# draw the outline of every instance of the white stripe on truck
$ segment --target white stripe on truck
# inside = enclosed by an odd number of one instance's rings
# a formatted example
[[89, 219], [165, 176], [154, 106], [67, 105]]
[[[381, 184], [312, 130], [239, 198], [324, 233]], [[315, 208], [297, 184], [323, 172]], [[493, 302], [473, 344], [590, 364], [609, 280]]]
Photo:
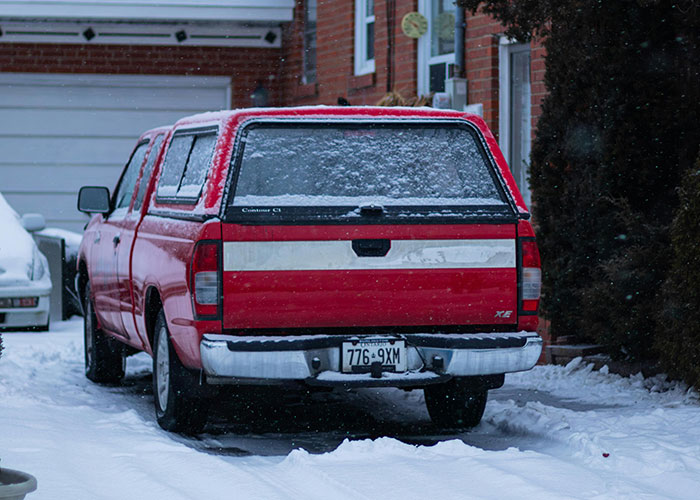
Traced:
[[515, 241], [511, 239], [484, 239], [480, 240], [392, 240], [389, 252], [383, 257], [357, 257], [349, 241], [224, 242], [224, 271], [350, 270], [395, 269], [510, 268], [514, 268], [516, 260]]

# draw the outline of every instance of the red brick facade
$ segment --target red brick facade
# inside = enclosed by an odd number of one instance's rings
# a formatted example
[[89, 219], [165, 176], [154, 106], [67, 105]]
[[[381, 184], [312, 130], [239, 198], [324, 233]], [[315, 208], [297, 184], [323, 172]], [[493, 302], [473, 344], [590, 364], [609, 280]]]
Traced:
[[[317, 81], [308, 85], [302, 82], [304, 0], [297, 0], [293, 22], [284, 25], [282, 49], [177, 46], [115, 45], [67, 45], [0, 43], [0, 72], [190, 75], [230, 76], [232, 80], [232, 107], [245, 107], [251, 104], [250, 94], [260, 80], [268, 90], [271, 105], [335, 104], [341, 96], [358, 105], [374, 104], [389, 90], [396, 90], [405, 96], [415, 95], [417, 85], [417, 41], [407, 37], [401, 32], [400, 21], [406, 13], [417, 10], [417, 0], [375, 0], [375, 73], [366, 75], [354, 76], [354, 4], [345, 0], [318, 1], [317, 50]], [[469, 103], [483, 103], [484, 117], [494, 133], [498, 133], [499, 107], [499, 36], [504, 30], [499, 23], [484, 14], [467, 15], [465, 53]], [[544, 95], [544, 48], [533, 42], [531, 54], [531, 77], [533, 132]], [[387, 4], [396, 6], [392, 26], [389, 28]], [[388, 51], [390, 31], [393, 38], [393, 55]]]
[[195, 47], [128, 45], [108, 45], [30, 44], [0, 43], [0, 72], [43, 73], [131, 74], [222, 76], [230, 76], [232, 80], [232, 107], [250, 107], [250, 94], [261, 79], [270, 90], [271, 105], [284, 105], [279, 85], [281, 72], [280, 63], [281, 49], [210, 47]]
[[[298, 0], [295, 12], [295, 21], [286, 27], [283, 44], [284, 55], [283, 68], [283, 101], [286, 105], [335, 104], [341, 96], [358, 105], [374, 104], [389, 90], [395, 90], [407, 97], [415, 94], [417, 86], [417, 41], [402, 34], [400, 23], [406, 13], [417, 10], [418, 0], [396, 0], [393, 27], [394, 52], [391, 67], [393, 83], [389, 83], [388, 29], [387, 0], [375, 0], [375, 74], [354, 76], [354, 5], [346, 0], [325, 0], [318, 3], [317, 54], [317, 78], [314, 84], [304, 84], [302, 80], [304, 0]], [[494, 134], [498, 135], [499, 105], [499, 43], [504, 27], [489, 16], [479, 13], [472, 15], [468, 13], [466, 17], [465, 50], [466, 75], [468, 82], [468, 98], [470, 103], [483, 103], [484, 117]], [[534, 41], [531, 45], [531, 79], [533, 132], [536, 126], [544, 93], [544, 48]]]

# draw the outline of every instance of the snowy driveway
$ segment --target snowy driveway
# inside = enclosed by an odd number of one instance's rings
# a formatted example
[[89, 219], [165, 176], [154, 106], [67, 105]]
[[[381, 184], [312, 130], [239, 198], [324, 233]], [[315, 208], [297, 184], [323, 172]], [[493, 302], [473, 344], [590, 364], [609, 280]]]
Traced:
[[[225, 417], [240, 406], [232, 397], [220, 403], [206, 434], [195, 437], [168, 434], [158, 427], [153, 416], [149, 358], [143, 354], [129, 359], [124, 387], [99, 387], [84, 379], [81, 319], [55, 324], [50, 333], [4, 333], [5, 351], [0, 359], [0, 465], [35, 474], [40, 486], [27, 500], [60, 499], [301, 499], [554, 498], [697, 498], [700, 487], [700, 407], [696, 393], [657, 380], [627, 379], [591, 371], [584, 366], [538, 367], [527, 373], [507, 376], [504, 388], [491, 392], [483, 423], [472, 431], [458, 434], [439, 433], [430, 423], [420, 391], [406, 392], [394, 389], [365, 389], [344, 394], [288, 395], [259, 389], [235, 421]], [[284, 399], [283, 410], [273, 411], [272, 404]]]

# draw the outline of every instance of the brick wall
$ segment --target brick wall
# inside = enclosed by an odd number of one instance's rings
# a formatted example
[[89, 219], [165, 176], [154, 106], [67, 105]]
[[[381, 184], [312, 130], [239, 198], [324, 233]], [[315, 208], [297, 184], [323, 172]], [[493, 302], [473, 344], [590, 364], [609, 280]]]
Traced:
[[406, 13], [417, 9], [417, 1], [396, 1], [396, 12], [391, 30], [395, 44], [392, 61], [393, 85], [388, 83], [389, 65], [388, 45], [390, 30], [387, 21], [387, 0], [375, 0], [375, 74], [354, 76], [354, 3], [346, 0], [332, 0], [318, 1], [317, 51], [317, 81], [313, 84], [302, 83], [304, 0], [298, 0], [295, 11], [295, 21], [285, 29], [283, 44], [285, 49], [283, 85], [286, 105], [318, 104], [336, 104], [338, 97], [343, 97], [357, 105], [375, 104], [391, 87], [406, 96], [415, 95], [416, 83], [416, 67], [417, 41], [403, 36], [400, 26], [401, 19]]
[[531, 86], [532, 108], [532, 121], [533, 139], [534, 137], [538, 119], [542, 111], [542, 103], [547, 93], [544, 80], [546, 51], [541, 40], [536, 40], [531, 43]]
[[[393, 84], [388, 81], [390, 62], [387, 50], [390, 32], [387, 22], [387, 0], [375, 0], [375, 74], [354, 76], [354, 2], [346, 0], [319, 0], [317, 36], [317, 81], [308, 85], [302, 82], [303, 22], [303, 0], [298, 0], [295, 9], [295, 21], [284, 25], [282, 49], [211, 47], [98, 45], [0, 44], [0, 72], [191, 75], [230, 76], [232, 80], [232, 107], [250, 106], [250, 94], [261, 79], [269, 91], [271, 105], [335, 104], [341, 96], [358, 105], [375, 104], [391, 87], [405, 96], [414, 95], [417, 87], [417, 42], [401, 33], [400, 21], [406, 13], [417, 10], [417, 0], [395, 0], [395, 16], [393, 27], [394, 52], [391, 62]], [[498, 35], [503, 32], [503, 27], [489, 16], [467, 14], [467, 26], [465, 47], [469, 102], [484, 104], [484, 117], [493, 132], [498, 133], [499, 108]], [[532, 107], [533, 135], [541, 112], [540, 105], [545, 94], [544, 81], [544, 49], [539, 42], [533, 42], [531, 56]]]
[[492, 132], [498, 135], [499, 104], [499, 34], [503, 32], [503, 28], [497, 21], [486, 15], [478, 13], [474, 15], [467, 14], [466, 19], [467, 28], [465, 38], [466, 77], [468, 81], [468, 103], [483, 103], [484, 118]]
[[[319, 0], [317, 34], [317, 81], [309, 85], [302, 82], [304, 0], [298, 0], [295, 10], [295, 21], [286, 27], [283, 40], [284, 54], [282, 85], [283, 102], [287, 105], [336, 104], [338, 97], [345, 97], [353, 104], [364, 105], [376, 103], [391, 87], [407, 97], [415, 94], [417, 86], [417, 41], [403, 35], [400, 24], [402, 18], [406, 13], [417, 10], [417, 0], [395, 0], [396, 12], [393, 26], [394, 50], [392, 65], [393, 85], [388, 82], [389, 58], [387, 52], [389, 33], [387, 22], [387, 0], [375, 0], [375, 74], [354, 76], [354, 2], [346, 0]], [[505, 29], [496, 21], [483, 13], [467, 14], [467, 25], [465, 45], [466, 73], [470, 103], [483, 103], [484, 117], [494, 134], [498, 135], [499, 105], [499, 37]], [[544, 49], [539, 42], [533, 42], [531, 54], [532, 109], [533, 135], [540, 112], [540, 104], [545, 94], [544, 83]]]
[[122, 74], [230, 76], [232, 80], [232, 107], [250, 107], [250, 95], [260, 79], [269, 90], [272, 105], [281, 105], [283, 101], [280, 82], [281, 76], [281, 49], [210, 47], [149, 46], [66, 44], [28, 44], [0, 43], [0, 72], [55, 73]]

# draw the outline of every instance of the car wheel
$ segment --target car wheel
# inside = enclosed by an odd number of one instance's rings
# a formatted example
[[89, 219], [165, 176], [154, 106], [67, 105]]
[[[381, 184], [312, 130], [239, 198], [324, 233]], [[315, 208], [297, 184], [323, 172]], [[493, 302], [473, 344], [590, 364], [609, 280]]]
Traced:
[[105, 384], [118, 384], [124, 376], [125, 368], [125, 358], [117, 341], [111, 340], [97, 325], [97, 321], [90, 293], [90, 284], [88, 283], [85, 289], [85, 301], [86, 313], [84, 319], [84, 337], [85, 371], [86, 377], [96, 383]]
[[160, 426], [165, 430], [175, 432], [198, 433], [202, 431], [207, 421], [209, 402], [202, 394], [197, 373], [186, 368], [180, 361], [172, 345], [164, 313], [161, 309], [156, 321], [153, 354], [153, 389], [156, 418]]
[[453, 379], [446, 383], [428, 386], [424, 390], [426, 406], [433, 423], [441, 427], [450, 428], [470, 428], [478, 425], [483, 415], [487, 399], [487, 390], [471, 390]]

